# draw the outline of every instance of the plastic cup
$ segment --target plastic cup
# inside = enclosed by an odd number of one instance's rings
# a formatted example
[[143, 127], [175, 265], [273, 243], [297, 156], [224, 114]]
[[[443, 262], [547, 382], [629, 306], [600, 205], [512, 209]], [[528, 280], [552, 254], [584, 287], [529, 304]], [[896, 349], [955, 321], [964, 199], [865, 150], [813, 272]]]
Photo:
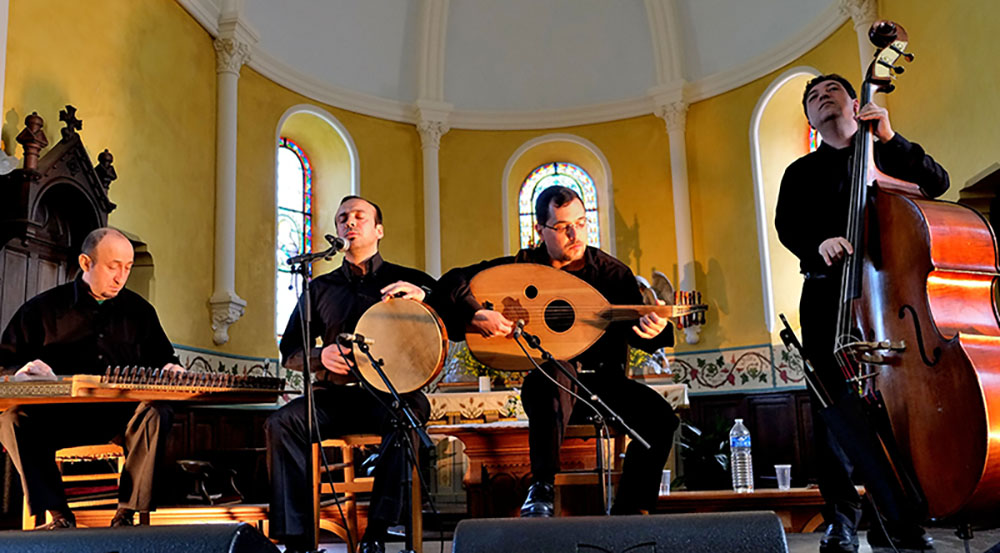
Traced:
[[775, 464], [775, 472], [779, 491], [780, 490], [789, 490], [791, 487], [791, 478], [790, 474], [791, 466], [790, 464]]
[[659, 495], [670, 495], [671, 471], [672, 470], [666, 469], [662, 471], [661, 481], [660, 484]]

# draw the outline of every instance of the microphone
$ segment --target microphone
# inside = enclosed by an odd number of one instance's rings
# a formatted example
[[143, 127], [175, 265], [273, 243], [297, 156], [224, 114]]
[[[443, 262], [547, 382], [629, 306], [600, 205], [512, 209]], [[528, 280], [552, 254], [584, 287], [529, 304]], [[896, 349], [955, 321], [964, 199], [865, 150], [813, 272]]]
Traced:
[[325, 234], [325, 239], [329, 242], [336, 252], [340, 252], [345, 251], [350, 248], [351, 243], [348, 239], [335, 236], [331, 234]]
[[366, 337], [360, 334], [350, 333], [341, 333], [336, 337], [339, 344], [346, 346], [353, 344], [364, 344], [370, 346], [374, 344], [374, 340]]
[[519, 319], [515, 324], [513, 332], [513, 337], [518, 338], [522, 336], [524, 327], [526, 324], [523, 319]]

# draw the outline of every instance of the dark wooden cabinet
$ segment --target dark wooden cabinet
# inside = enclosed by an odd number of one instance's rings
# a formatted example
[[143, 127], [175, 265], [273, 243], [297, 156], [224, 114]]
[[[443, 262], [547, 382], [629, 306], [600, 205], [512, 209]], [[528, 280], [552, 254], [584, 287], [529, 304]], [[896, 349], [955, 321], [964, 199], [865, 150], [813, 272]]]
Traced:
[[742, 418], [751, 433], [755, 486], [764, 488], [775, 487], [773, 465], [778, 464], [792, 464], [793, 486], [803, 486], [816, 480], [815, 463], [813, 459], [812, 418], [810, 398], [806, 389], [768, 393], [754, 394], [697, 395], [690, 397], [690, 408], [684, 416], [685, 421], [701, 429], [708, 429], [723, 425], [728, 429], [736, 418]]

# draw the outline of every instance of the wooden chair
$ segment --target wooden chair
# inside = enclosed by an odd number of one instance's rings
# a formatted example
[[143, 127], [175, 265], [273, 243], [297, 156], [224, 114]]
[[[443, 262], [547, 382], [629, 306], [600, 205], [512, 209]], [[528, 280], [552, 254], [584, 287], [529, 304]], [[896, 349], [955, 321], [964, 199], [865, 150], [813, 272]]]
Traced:
[[[358, 494], [371, 493], [374, 478], [366, 476], [358, 476], [354, 463], [354, 453], [357, 448], [381, 445], [381, 436], [372, 434], [356, 434], [334, 439], [323, 440], [321, 445], [313, 444], [313, 490], [314, 508], [319, 527], [317, 531], [317, 549], [319, 528], [332, 532], [348, 543], [348, 550], [353, 552], [367, 525], [367, 504], [359, 502]], [[412, 489], [414, 499], [410, 514], [414, 540], [413, 548], [416, 553], [422, 553], [422, 506], [420, 485], [416, 468], [412, 472], [413, 485]], [[340, 455], [338, 463], [330, 460], [329, 472], [341, 472], [341, 479], [331, 484], [322, 465], [319, 453], [319, 447], [339, 449]], [[340, 509], [333, 497], [335, 493], [339, 499]], [[321, 499], [325, 494], [329, 499]]]
[[[57, 466], [62, 474], [65, 464], [100, 461], [114, 461], [115, 472], [82, 473], [62, 476], [63, 484], [70, 484], [66, 489], [71, 490], [72, 483], [90, 483], [92, 488], [108, 488], [104, 490], [91, 490], [97, 492], [101, 491], [108, 492], [115, 490], [113, 494], [100, 494], [106, 497], [93, 497], [98, 494], [90, 493], [76, 500], [68, 493], [68, 505], [72, 509], [106, 506], [117, 506], [118, 500], [116, 492], [121, 472], [124, 465], [124, 451], [120, 445], [106, 444], [71, 447], [57, 450], [55, 456]], [[38, 518], [30, 513], [26, 497], [23, 502], [22, 529], [34, 529], [38, 524]], [[109, 522], [116, 509], [112, 508], [108, 513], [107, 519]], [[99, 482], [105, 482], [105, 486], [94, 486]], [[45, 518], [48, 523], [51, 518], [46, 512]]]
[[[599, 456], [603, 451], [605, 458], [611, 457], [610, 462], [612, 473], [612, 485], [616, 486], [622, 468], [626, 443], [626, 436], [613, 427], [609, 427], [610, 438], [606, 439], [599, 436], [597, 428], [589, 424], [573, 424], [566, 427], [564, 439], [576, 438], [585, 440], [594, 439], [597, 454], [595, 454], [596, 466], [589, 470], [560, 472], [555, 475], [554, 511], [556, 516], [567, 514], [603, 514], [603, 506], [601, 506], [601, 468], [607, 461], [603, 461]], [[572, 510], [567, 508], [570, 504], [575, 506]]]

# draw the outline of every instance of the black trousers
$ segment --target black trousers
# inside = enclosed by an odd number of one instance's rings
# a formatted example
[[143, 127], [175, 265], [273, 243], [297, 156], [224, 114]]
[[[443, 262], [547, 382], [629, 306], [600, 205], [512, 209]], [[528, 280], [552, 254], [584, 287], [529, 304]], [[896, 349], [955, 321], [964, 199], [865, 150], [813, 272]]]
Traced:
[[[836, 337], [836, 327], [841, 279], [830, 277], [821, 279], [807, 279], [804, 284], [800, 304], [800, 317], [802, 332], [802, 343], [805, 354], [812, 364], [830, 396], [837, 399], [847, 392], [847, 385], [833, 354]], [[854, 467], [819, 414], [820, 403], [810, 389], [816, 458], [819, 471], [818, 482], [825, 504], [823, 513], [826, 523], [840, 523], [856, 529], [862, 514], [861, 501], [852, 478]]]
[[[300, 397], [291, 401], [269, 417], [266, 423], [267, 455], [271, 483], [270, 536], [285, 542], [304, 536], [309, 519], [312, 502], [311, 476], [305, 472], [310, 448], [306, 433], [305, 398]], [[314, 388], [317, 429], [322, 440], [357, 433], [377, 433], [382, 435], [384, 447], [394, 436], [395, 429], [391, 414], [366, 390], [359, 386], [339, 386], [319, 383]], [[384, 448], [374, 470], [374, 480], [368, 520], [379, 520], [391, 526], [399, 522], [405, 503], [404, 475], [406, 456], [402, 441], [397, 441], [397, 446]], [[421, 392], [413, 392], [402, 396], [420, 423], [426, 422], [430, 412], [429, 402]], [[391, 405], [391, 397], [387, 394], [380, 394], [384, 402]]]
[[0, 414], [0, 438], [20, 476], [31, 514], [42, 515], [47, 510], [68, 511], [66, 496], [55, 460], [55, 451], [60, 448], [105, 443], [122, 436], [126, 457], [119, 485], [119, 507], [145, 512], [154, 508], [154, 486], [156, 469], [162, 457], [168, 432], [172, 423], [173, 411], [167, 404], [155, 403], [133, 404], [79, 404], [15, 406]]
[[[580, 381], [596, 394], [650, 444], [651, 448], [647, 449], [633, 439], [627, 448], [625, 459], [612, 511], [617, 514], [632, 514], [642, 510], [651, 510], [656, 504], [662, 471], [670, 451], [674, 433], [680, 422], [668, 401], [654, 390], [643, 384], [627, 378], [622, 371], [608, 371], [600, 373], [580, 374]], [[593, 412], [589, 407], [555, 386], [550, 379], [536, 369], [525, 377], [521, 393], [523, 406], [529, 418], [529, 449], [533, 480], [552, 483], [560, 467], [560, 446], [567, 426], [570, 422], [583, 423]], [[550, 365], [543, 367], [550, 374], [555, 374], [560, 383], [571, 388], [568, 379]]]

